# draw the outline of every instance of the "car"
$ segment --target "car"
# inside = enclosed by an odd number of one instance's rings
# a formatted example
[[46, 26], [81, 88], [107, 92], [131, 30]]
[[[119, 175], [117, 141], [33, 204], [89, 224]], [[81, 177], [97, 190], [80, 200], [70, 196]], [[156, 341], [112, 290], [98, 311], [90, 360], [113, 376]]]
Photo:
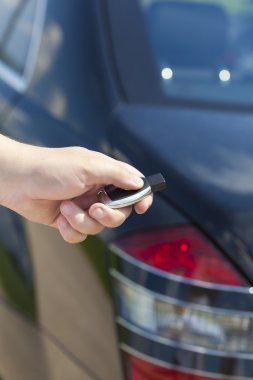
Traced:
[[89, 236], [85, 242], [74, 245], [64, 242], [57, 230], [27, 221], [9, 209], [0, 208], [0, 379], [8, 380], [244, 380], [253, 378], [253, 179], [253, 106], [253, 4], [247, 0], [131, 0], [72, 0], [0, 0], [0, 132], [16, 140], [46, 147], [80, 146], [99, 151], [135, 166], [146, 176], [161, 172], [167, 181], [167, 189], [155, 194], [152, 208], [143, 215], [132, 214], [123, 225], [115, 229], [107, 229], [97, 236]]

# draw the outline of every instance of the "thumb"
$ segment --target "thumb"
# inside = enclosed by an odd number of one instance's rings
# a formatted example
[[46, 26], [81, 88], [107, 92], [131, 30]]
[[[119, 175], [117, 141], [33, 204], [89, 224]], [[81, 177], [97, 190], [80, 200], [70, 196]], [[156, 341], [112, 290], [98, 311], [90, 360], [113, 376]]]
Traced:
[[140, 178], [144, 175], [132, 166], [123, 162], [119, 161], [105, 155], [98, 153], [98, 157], [94, 159], [92, 167], [93, 167], [93, 175], [92, 173], [93, 181], [93, 185], [102, 184], [112, 184], [118, 187], [125, 189], [140, 189], [143, 185], [143, 180]]

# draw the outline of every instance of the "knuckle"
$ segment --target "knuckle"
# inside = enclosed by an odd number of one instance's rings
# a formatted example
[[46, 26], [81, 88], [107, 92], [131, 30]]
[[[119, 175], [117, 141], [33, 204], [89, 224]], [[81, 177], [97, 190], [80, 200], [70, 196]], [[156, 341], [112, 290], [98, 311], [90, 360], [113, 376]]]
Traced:
[[73, 218], [72, 225], [73, 227], [81, 233], [85, 233], [85, 215], [78, 214]]
[[60, 229], [60, 233], [64, 241], [68, 243], [73, 244], [78, 243], [85, 240], [87, 237], [87, 235], [86, 234], [82, 234], [71, 227], [70, 226], [66, 226], [64, 229]]
[[79, 213], [75, 215], [70, 219], [69, 218], [69, 222], [73, 229], [82, 234], [86, 234], [87, 226], [89, 223], [87, 216], [85, 213]]

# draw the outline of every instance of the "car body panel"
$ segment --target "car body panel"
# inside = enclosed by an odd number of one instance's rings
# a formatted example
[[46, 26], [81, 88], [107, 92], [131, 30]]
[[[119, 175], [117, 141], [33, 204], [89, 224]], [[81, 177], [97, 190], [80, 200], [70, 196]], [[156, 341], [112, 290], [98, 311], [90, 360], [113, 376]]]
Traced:
[[[247, 180], [251, 166], [251, 114], [246, 114], [211, 110], [168, 105], [158, 88], [151, 55], [147, 44], [136, 50], [145, 36], [144, 25], [138, 23], [141, 17], [135, 2], [82, 0], [71, 1], [49, 0], [47, 6], [45, 25], [34, 74], [27, 90], [21, 94], [0, 81], [0, 95], [4, 100], [0, 106], [0, 132], [20, 141], [42, 146], [57, 147], [76, 145], [103, 152], [136, 166], [146, 175], [162, 171], [168, 183], [167, 191], [155, 196], [152, 208], [145, 215], [133, 215], [118, 229], [107, 229], [97, 237], [89, 237], [84, 243], [74, 246], [64, 243], [57, 230], [28, 222], [6, 209], [0, 209], [0, 258], [5, 264], [5, 270], [0, 271], [0, 323], [0, 375], [5, 380], [63, 379], [98, 380], [122, 380], [122, 375], [112, 293], [109, 275], [109, 244], [124, 235], [171, 226], [193, 225], [201, 230], [244, 275], [250, 280], [253, 266], [250, 250], [252, 245], [250, 223], [252, 216], [251, 204], [252, 182]], [[245, 182], [236, 184], [232, 191], [230, 185], [239, 173]], [[142, 66], [132, 65], [136, 52], [142, 61]], [[132, 37], [116, 32], [126, 26]], [[130, 29], [128, 16], [135, 15]], [[237, 160], [231, 153], [237, 146]], [[153, 103], [167, 106], [147, 106]], [[125, 340], [129, 337], [122, 329]], [[132, 81], [133, 74], [138, 80]]]
[[[105, 287], [106, 277], [102, 283], [101, 277], [98, 276], [90, 259], [85, 243], [79, 246], [71, 246], [63, 241], [56, 230], [33, 224], [28, 224], [28, 239], [31, 247], [34, 271], [36, 279], [36, 294], [38, 313], [38, 323], [44, 329], [65, 348], [81, 363], [88, 368], [95, 378], [101, 378], [120, 379], [120, 371], [117, 356], [117, 348], [113, 323], [112, 310], [108, 288]], [[105, 247], [97, 242], [91, 242], [94, 238], [90, 237], [87, 247], [92, 246], [92, 254], [97, 256], [95, 260], [104, 262]]]
[[1, 340], [0, 347], [0, 357], [1, 379], [12, 379], [14, 378], [22, 380], [34, 379], [43, 380], [47, 379], [54, 380], [63, 379], [90, 380], [94, 378], [85, 367], [69, 356], [64, 350], [59, 343], [52, 339], [49, 334], [38, 330], [32, 323], [10, 308], [1, 303], [0, 308], [0, 324], [5, 327], [1, 329], [0, 336]]
[[[115, 118], [115, 123], [111, 130], [110, 135], [112, 146], [116, 146], [121, 154], [135, 159], [134, 163], [146, 174], [161, 170], [169, 183], [165, 192], [166, 198], [180, 209], [183, 207], [185, 215], [209, 236], [218, 242], [241, 270], [251, 279], [252, 268], [251, 251], [253, 242], [252, 237], [250, 220], [253, 216], [251, 208], [253, 187], [251, 177], [252, 146], [251, 141], [252, 130], [251, 125], [252, 119], [250, 114], [235, 114], [231, 112], [207, 111], [186, 108], [172, 107], [163, 107], [127, 106], [121, 108]], [[145, 161], [142, 157], [149, 156], [151, 152], [156, 152], [152, 160]], [[196, 199], [198, 205], [196, 209]]]
[[[1, 240], [3, 247], [1, 255], [8, 264], [8, 272], [4, 269], [0, 275], [1, 293], [3, 300], [1, 315], [4, 328], [0, 348], [5, 353], [0, 364], [0, 373], [4, 380], [15, 378], [24, 379], [108, 379], [121, 379], [121, 374], [111, 304], [105, 277], [106, 273], [103, 267], [94, 263], [91, 258], [95, 252], [86, 253], [86, 246], [75, 247], [63, 242], [58, 232], [38, 225], [23, 224], [22, 219], [6, 209], [1, 209]], [[43, 146], [62, 146], [77, 145], [100, 151], [104, 140], [106, 121], [106, 104], [101, 96], [102, 83], [95, 74], [97, 70], [94, 60], [95, 40], [93, 46], [89, 41], [95, 24], [93, 20], [93, 2], [76, 1], [72, 3], [55, 1], [48, 3], [44, 33], [33, 79], [27, 94], [18, 94], [9, 86], [1, 82], [0, 90], [5, 102], [3, 109], [8, 111], [3, 114], [0, 125], [1, 132], [17, 140]], [[24, 276], [17, 265], [17, 259], [13, 261], [11, 257], [25, 259], [30, 264], [26, 266], [30, 289], [23, 285], [19, 291], [13, 292], [10, 285], [25, 284]], [[100, 258], [104, 255], [103, 244], [98, 242], [95, 247], [101, 246]], [[77, 16], [73, 27], [73, 19], [69, 16], [72, 11]], [[23, 354], [21, 343], [26, 340], [26, 349]], [[77, 60], [72, 57], [80, 57], [77, 68]], [[78, 54], [83, 47], [83, 55]], [[83, 21], [86, 17], [88, 24]]]

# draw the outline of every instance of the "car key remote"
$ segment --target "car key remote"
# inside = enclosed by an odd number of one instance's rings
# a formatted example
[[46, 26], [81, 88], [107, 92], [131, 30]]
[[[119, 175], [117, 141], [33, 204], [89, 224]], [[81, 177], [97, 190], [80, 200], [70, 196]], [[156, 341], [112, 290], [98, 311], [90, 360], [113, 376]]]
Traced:
[[99, 201], [105, 204], [111, 208], [120, 208], [135, 204], [149, 195], [154, 192], [160, 191], [166, 188], [166, 182], [162, 174], [159, 173], [154, 175], [142, 178], [144, 183], [143, 187], [137, 190], [126, 190], [116, 187], [113, 185], [108, 185], [99, 191], [97, 195]]

